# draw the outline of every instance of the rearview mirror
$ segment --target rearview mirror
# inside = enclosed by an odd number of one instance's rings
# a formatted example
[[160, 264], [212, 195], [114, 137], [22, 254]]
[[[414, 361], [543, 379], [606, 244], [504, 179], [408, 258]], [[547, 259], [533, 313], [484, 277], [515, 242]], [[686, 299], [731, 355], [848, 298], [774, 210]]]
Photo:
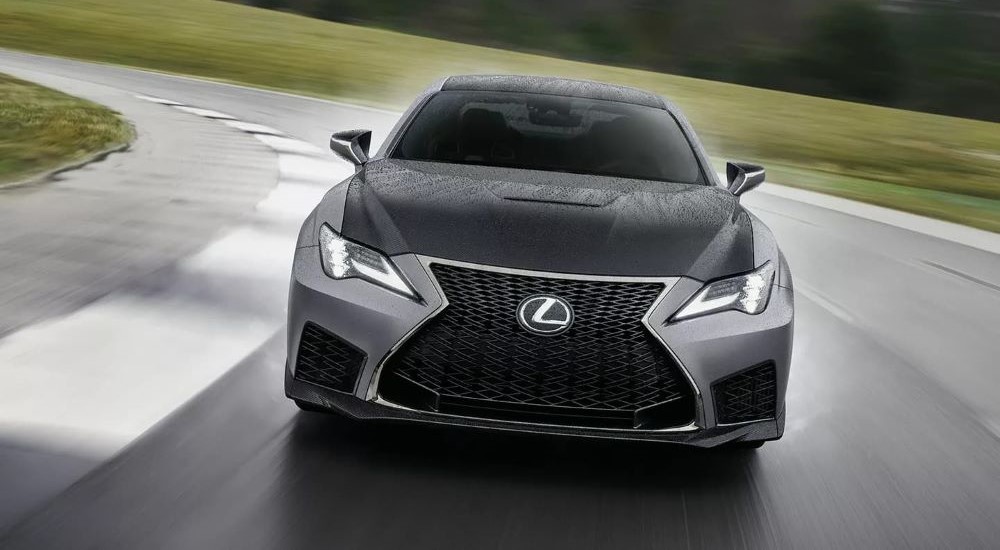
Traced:
[[330, 144], [330, 149], [338, 156], [350, 162], [359, 167], [365, 164], [369, 159], [369, 150], [372, 131], [359, 129], [357, 130], [348, 130], [334, 133], [331, 137]]
[[760, 185], [765, 179], [765, 169], [758, 165], [741, 162], [727, 162], [727, 170], [728, 189], [734, 196], [738, 196]]

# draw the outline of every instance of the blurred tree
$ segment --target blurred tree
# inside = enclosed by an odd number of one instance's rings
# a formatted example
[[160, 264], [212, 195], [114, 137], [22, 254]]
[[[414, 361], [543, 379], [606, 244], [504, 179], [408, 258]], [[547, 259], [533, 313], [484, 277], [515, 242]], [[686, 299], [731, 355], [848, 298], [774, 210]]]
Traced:
[[625, 30], [615, 20], [604, 17], [593, 16], [589, 18], [580, 25], [576, 33], [584, 51], [595, 61], [614, 62], [628, 62], [627, 56], [631, 49], [631, 43]]
[[904, 74], [901, 58], [887, 16], [871, 2], [860, 0], [847, 0], [835, 4], [813, 21], [813, 33], [806, 41], [798, 57], [804, 76], [820, 81], [824, 87], [838, 96], [851, 99], [881, 103], [890, 103], [899, 96], [902, 87]]
[[985, 7], [952, 3], [928, 3], [912, 11], [902, 27], [901, 33], [908, 54], [906, 62], [910, 79], [905, 105], [912, 108], [983, 118], [1000, 119], [1000, 102], [996, 101], [1000, 93], [1000, 42], [993, 37], [995, 31], [979, 30], [975, 27], [984, 20], [993, 20], [993, 26], [1000, 20], [1000, 13], [984, 11]]
[[254, 6], [267, 9], [279, 9], [287, 7], [287, 0], [251, 0], [247, 3]]
[[676, 57], [671, 46], [672, 39], [679, 17], [679, 10], [681, 6], [679, 2], [664, 2], [656, 0], [639, 0], [633, 9], [624, 13], [627, 19], [625, 32], [631, 40], [633, 55], [637, 64], [652, 67], [676, 67]]
[[736, 65], [733, 71], [733, 80], [743, 85], [781, 90], [797, 90], [804, 91], [807, 87], [802, 84], [798, 78], [793, 56], [786, 49], [767, 46], [759, 46], [745, 49], [734, 61]]
[[267, 0], [228, 0], [296, 12], [320, 18], [490, 46], [649, 69], [763, 87], [1000, 121], [1000, 40], [996, 39], [1000, 10], [997, 0], [545, 0]]
[[485, 36], [481, 37], [490, 41], [531, 48], [543, 46], [546, 30], [552, 33], [551, 29], [539, 29], [514, 6], [507, 0], [483, 0], [482, 5], [479, 29], [489, 29]]

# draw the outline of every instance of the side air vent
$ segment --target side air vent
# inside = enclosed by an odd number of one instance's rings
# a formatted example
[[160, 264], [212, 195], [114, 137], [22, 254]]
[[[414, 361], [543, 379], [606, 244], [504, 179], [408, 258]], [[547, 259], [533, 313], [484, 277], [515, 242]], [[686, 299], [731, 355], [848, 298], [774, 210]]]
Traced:
[[300, 342], [295, 371], [295, 379], [315, 384], [334, 390], [349, 393], [353, 392], [358, 375], [366, 357], [363, 352], [315, 324], [307, 323], [304, 328]]
[[777, 390], [774, 363], [765, 363], [744, 370], [716, 382], [712, 386], [718, 423], [727, 424], [775, 418]]

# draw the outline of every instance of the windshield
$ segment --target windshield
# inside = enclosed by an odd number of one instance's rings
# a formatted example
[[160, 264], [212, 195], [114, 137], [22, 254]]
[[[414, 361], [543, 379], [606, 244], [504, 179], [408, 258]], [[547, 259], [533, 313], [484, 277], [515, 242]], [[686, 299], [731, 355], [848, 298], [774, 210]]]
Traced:
[[391, 156], [400, 159], [519, 168], [688, 183], [703, 183], [702, 173], [691, 145], [673, 116], [665, 110], [627, 103], [528, 93], [465, 91], [444, 91], [433, 96], [414, 118]]

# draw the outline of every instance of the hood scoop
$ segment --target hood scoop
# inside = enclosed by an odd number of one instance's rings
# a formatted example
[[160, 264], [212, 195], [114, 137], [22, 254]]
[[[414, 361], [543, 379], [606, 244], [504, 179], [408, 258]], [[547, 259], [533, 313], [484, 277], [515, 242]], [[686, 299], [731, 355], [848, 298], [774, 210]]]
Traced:
[[548, 185], [526, 184], [511, 182], [497, 182], [496, 187], [489, 190], [496, 196], [506, 200], [523, 202], [564, 205], [595, 208], [606, 206], [621, 196], [621, 192], [607, 189], [572, 187], [561, 185]]

